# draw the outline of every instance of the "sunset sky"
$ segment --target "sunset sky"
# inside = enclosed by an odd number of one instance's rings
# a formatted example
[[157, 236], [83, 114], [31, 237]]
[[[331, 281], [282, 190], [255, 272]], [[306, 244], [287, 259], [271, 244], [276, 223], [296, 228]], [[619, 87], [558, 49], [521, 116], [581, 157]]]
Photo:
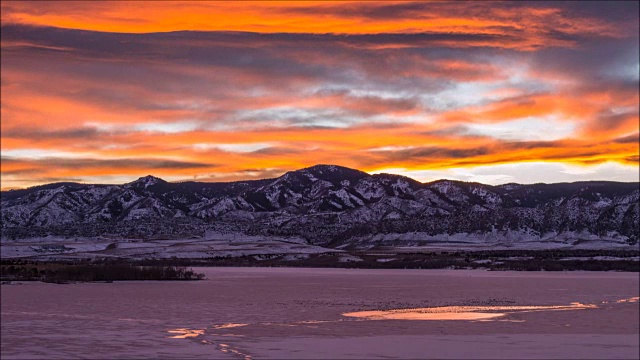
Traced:
[[444, 178], [495, 184], [596, 180], [639, 181], [639, 2], [498, 2], [476, 1], [448, 2], [58, 2], [1, 1], [1, 177], [3, 190], [60, 181], [123, 183], [150, 174], [172, 181], [225, 181], [271, 177], [316, 164], [338, 164], [373, 173], [390, 171], [424, 182]]

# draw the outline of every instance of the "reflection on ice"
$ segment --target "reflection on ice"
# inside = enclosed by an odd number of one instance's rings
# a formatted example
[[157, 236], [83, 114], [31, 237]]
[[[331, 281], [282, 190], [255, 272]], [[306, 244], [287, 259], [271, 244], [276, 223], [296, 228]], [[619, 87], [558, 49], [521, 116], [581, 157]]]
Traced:
[[241, 357], [245, 360], [252, 360], [251, 356], [236, 349], [227, 344], [221, 343], [219, 344], [218, 345], [220, 350], [224, 353], [230, 353]]
[[243, 323], [227, 323], [225, 324], [219, 325], [215, 325], [210, 328], [213, 329], [223, 329], [232, 328], [246, 326], [249, 324]]
[[[198, 329], [179, 328], [175, 329], [167, 330], [168, 333], [177, 334], [168, 338], [183, 339], [193, 338], [201, 344], [206, 345], [214, 345], [216, 349], [224, 353], [227, 353], [235, 355], [245, 360], [252, 360], [251, 356], [228, 344], [220, 343], [215, 339], [211, 339], [212, 335], [217, 335], [215, 334], [206, 333], [206, 329]], [[244, 326], [249, 324], [243, 324], [230, 323], [212, 327], [214, 329], [220, 329]], [[205, 338], [209, 336], [209, 339]], [[202, 335], [204, 336], [197, 338]]]
[[317, 324], [328, 323], [337, 322], [334, 320], [306, 320], [308, 321], [304, 321], [298, 322], [301, 324]]
[[631, 298], [618, 300], [615, 302], [620, 303], [625, 303], [630, 302], [628, 303], [634, 302], [638, 302], [640, 299], [640, 297], [633, 297]]
[[383, 310], [377, 311], [365, 311], [345, 313], [342, 316], [361, 318], [372, 320], [488, 320], [498, 318], [512, 313], [521, 312], [544, 311], [573, 310], [592, 308], [596, 308], [596, 305], [583, 304], [575, 302], [565, 306], [449, 306], [425, 308]]
[[177, 328], [179, 329], [174, 329], [166, 331], [169, 333], [175, 334], [179, 334], [178, 335], [170, 336], [170, 338], [182, 339], [187, 338], [196, 337], [205, 333], [203, 329], [197, 329]]
[[364, 318], [372, 320], [484, 320], [504, 316], [504, 313], [460, 312], [462, 311], [451, 312], [435, 312], [423, 311], [426, 310], [432, 310], [428, 308], [422, 309], [400, 310], [376, 311], [367, 311], [347, 313], [343, 314], [344, 316], [353, 317]]

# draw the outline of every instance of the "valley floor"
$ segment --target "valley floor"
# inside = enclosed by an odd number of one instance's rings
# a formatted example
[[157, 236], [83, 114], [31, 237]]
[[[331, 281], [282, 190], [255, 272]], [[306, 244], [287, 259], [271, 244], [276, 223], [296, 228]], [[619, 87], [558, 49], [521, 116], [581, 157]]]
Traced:
[[511, 245], [485, 243], [481, 246], [476, 243], [458, 241], [449, 243], [424, 240], [421, 245], [402, 246], [371, 245], [365, 248], [350, 247], [331, 248], [308, 244], [303, 238], [274, 236], [266, 237], [229, 233], [211, 235], [204, 238], [130, 239], [116, 238], [75, 238], [49, 237], [12, 240], [3, 239], [0, 245], [0, 271], [4, 280], [11, 280], [6, 271], [9, 266], [18, 264], [25, 270], [31, 271], [34, 265], [50, 262], [83, 263], [127, 262], [142, 265], [301, 267], [426, 269], [447, 268], [463, 269], [484, 268], [495, 270], [543, 270], [552, 271], [575, 270], [591, 270], [640, 271], [640, 249], [638, 245], [606, 243], [585, 240], [575, 246], [570, 242], [554, 241], [543, 243], [515, 243]]
[[[1, 322], [1, 354], [3, 359], [46, 358], [57, 359], [78, 358], [200, 358], [204, 359], [321, 358], [510, 358], [554, 358], [633, 359], [639, 356], [639, 305], [640, 279], [638, 273], [600, 272], [525, 272], [466, 270], [397, 270], [258, 268], [220, 268], [194, 268], [205, 274], [206, 280], [189, 282], [145, 281], [141, 282], [85, 283], [62, 285], [33, 282], [2, 285]], [[352, 316], [354, 312], [383, 310], [409, 318], [415, 314], [439, 314], [440, 320], [405, 320]], [[446, 320], [448, 315], [468, 320]]]

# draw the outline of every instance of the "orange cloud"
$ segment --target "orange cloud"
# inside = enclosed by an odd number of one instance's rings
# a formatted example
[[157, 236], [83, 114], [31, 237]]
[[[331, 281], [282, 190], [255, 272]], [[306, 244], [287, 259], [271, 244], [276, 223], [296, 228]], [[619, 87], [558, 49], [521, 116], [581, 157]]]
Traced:
[[320, 163], [334, 163], [370, 171], [392, 167], [412, 170], [443, 169], [524, 162], [560, 162], [574, 164], [616, 163], [638, 165], [638, 78], [631, 70], [637, 69], [637, 20], [632, 11], [606, 10], [590, 3], [484, 2], [437, 2], [2, 2], [1, 171], [3, 189], [63, 180], [119, 182], [149, 173], [172, 180], [188, 179], [227, 180], [269, 176]]
[[[216, 2], [183, 1], [177, 2], [122, 2], [118, 1], [94, 2], [21, 2], [2, 2], [2, 22], [108, 32], [133, 33], [147, 33], [189, 30], [206, 31], [245, 31], [265, 33], [301, 33], [322, 34], [330, 32], [340, 34], [401, 33], [468, 34], [500, 36], [503, 41], [489, 41], [478, 38], [469, 43], [474, 46], [493, 46], [533, 50], [540, 47], [555, 46], [570, 46], [576, 42], [555, 34], [597, 34], [601, 36], [621, 36], [620, 31], [615, 25], [592, 16], [575, 17], [568, 11], [548, 5], [539, 6], [534, 3], [518, 6], [510, 4], [488, 3], [461, 5], [455, 2], [326, 2], [320, 1], [280, 2], [276, 1]], [[441, 39], [436, 42], [444, 46], [461, 46], [460, 41]]]

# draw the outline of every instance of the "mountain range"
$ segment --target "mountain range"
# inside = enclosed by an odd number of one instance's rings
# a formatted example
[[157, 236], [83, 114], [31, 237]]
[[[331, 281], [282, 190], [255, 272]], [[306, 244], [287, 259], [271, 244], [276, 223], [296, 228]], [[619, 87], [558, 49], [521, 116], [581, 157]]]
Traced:
[[263, 236], [298, 237], [310, 244], [333, 248], [419, 245], [429, 241], [502, 243], [507, 245], [520, 242], [558, 242], [570, 245], [592, 240], [606, 247], [608, 243], [634, 245], [639, 239], [639, 184], [599, 181], [547, 184], [509, 184], [494, 186], [477, 183], [447, 180], [422, 183], [407, 177], [390, 174], [369, 174], [353, 169], [332, 165], [318, 165], [286, 173], [278, 178], [220, 183], [190, 182], [171, 183], [150, 175], [123, 185], [56, 183], [19, 190], [3, 191], [1, 195], [2, 240], [52, 236], [107, 236], [139, 239], [197, 237], [212, 231]]

